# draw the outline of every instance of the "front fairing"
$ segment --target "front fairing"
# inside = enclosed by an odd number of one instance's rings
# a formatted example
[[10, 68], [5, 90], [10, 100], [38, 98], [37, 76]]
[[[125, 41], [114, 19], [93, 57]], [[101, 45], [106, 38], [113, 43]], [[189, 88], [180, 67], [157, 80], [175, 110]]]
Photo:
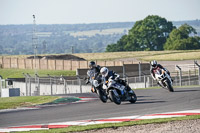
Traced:
[[113, 80], [112, 80], [108, 82], [108, 90], [113, 90], [113, 89], [117, 90], [117, 91], [120, 95], [124, 95], [125, 91], [124, 93], [125, 88], [126, 87], [122, 85]]
[[166, 79], [166, 75], [164, 70], [162, 69], [156, 69], [155, 72], [155, 77], [157, 81], [162, 81]]

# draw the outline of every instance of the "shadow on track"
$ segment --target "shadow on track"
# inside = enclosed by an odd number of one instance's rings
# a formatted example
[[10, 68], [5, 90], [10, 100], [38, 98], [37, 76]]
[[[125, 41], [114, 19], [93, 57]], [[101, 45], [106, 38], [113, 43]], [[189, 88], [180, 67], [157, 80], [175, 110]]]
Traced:
[[128, 103], [130, 102], [121, 104], [124, 105], [137, 104], [135, 105], [139, 104], [146, 104], [159, 103], [163, 103], [167, 101], [147, 101], [149, 100], [145, 101], [142, 101], [138, 100], [138, 101], [135, 102], [137, 103]]
[[135, 103], [133, 104], [143, 104], [156, 103], [163, 103], [167, 101], [141, 101], [143, 102], [138, 101]]
[[191, 92], [196, 91], [200, 91], [200, 90], [196, 90], [192, 89], [194, 90], [177, 90], [173, 92]]

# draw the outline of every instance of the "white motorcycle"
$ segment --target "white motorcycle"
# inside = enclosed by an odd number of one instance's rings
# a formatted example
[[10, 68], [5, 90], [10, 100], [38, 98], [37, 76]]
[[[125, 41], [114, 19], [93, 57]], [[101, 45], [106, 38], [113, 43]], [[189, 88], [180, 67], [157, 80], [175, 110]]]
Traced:
[[163, 88], [167, 88], [170, 92], [174, 92], [172, 79], [171, 78], [167, 72], [168, 71], [166, 71], [163, 69], [162, 69], [159, 68], [155, 70], [155, 77], [158, 82], [162, 87]]
[[109, 97], [110, 100], [116, 104], [119, 104], [117, 105], [121, 104], [121, 101], [128, 101], [132, 103], [135, 103], [137, 101], [137, 97], [135, 93], [132, 89], [129, 91], [127, 91], [127, 87], [130, 87], [127, 85], [123, 85], [110, 78], [107, 82], [107, 86], [102, 87], [106, 89], [107, 89], [107, 93]]

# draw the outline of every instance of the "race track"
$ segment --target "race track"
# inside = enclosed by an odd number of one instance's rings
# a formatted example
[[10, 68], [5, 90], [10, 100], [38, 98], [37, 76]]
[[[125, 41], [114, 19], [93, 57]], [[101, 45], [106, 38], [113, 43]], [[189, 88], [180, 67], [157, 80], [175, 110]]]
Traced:
[[[98, 99], [84, 103], [69, 104], [59, 105], [51, 107], [45, 107], [37, 109], [29, 110], [12, 111], [0, 112], [0, 128], [1, 128], [26, 125], [43, 124], [58, 122], [72, 121], [79, 120], [96, 119], [103, 118], [116, 117], [136, 115], [141, 115], [166, 112], [181, 111], [193, 109], [200, 109], [200, 87], [192, 87], [190, 88], [175, 88], [175, 92], [169, 92], [163, 89], [147, 89], [135, 90], [138, 100], [134, 105], [128, 102], [124, 102], [123, 101], [121, 105], [117, 105], [109, 101], [107, 103], [103, 103]], [[82, 96], [92, 97], [96, 97], [96, 94], [89, 93], [91, 94], [75, 94], [77, 97]]]

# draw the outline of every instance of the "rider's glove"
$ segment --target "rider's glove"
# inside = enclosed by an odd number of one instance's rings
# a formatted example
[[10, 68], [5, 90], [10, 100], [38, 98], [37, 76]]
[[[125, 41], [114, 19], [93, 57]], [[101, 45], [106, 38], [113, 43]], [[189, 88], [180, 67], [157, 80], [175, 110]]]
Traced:
[[119, 77], [117, 77], [116, 76], [115, 81], [118, 81], [119, 79]]

